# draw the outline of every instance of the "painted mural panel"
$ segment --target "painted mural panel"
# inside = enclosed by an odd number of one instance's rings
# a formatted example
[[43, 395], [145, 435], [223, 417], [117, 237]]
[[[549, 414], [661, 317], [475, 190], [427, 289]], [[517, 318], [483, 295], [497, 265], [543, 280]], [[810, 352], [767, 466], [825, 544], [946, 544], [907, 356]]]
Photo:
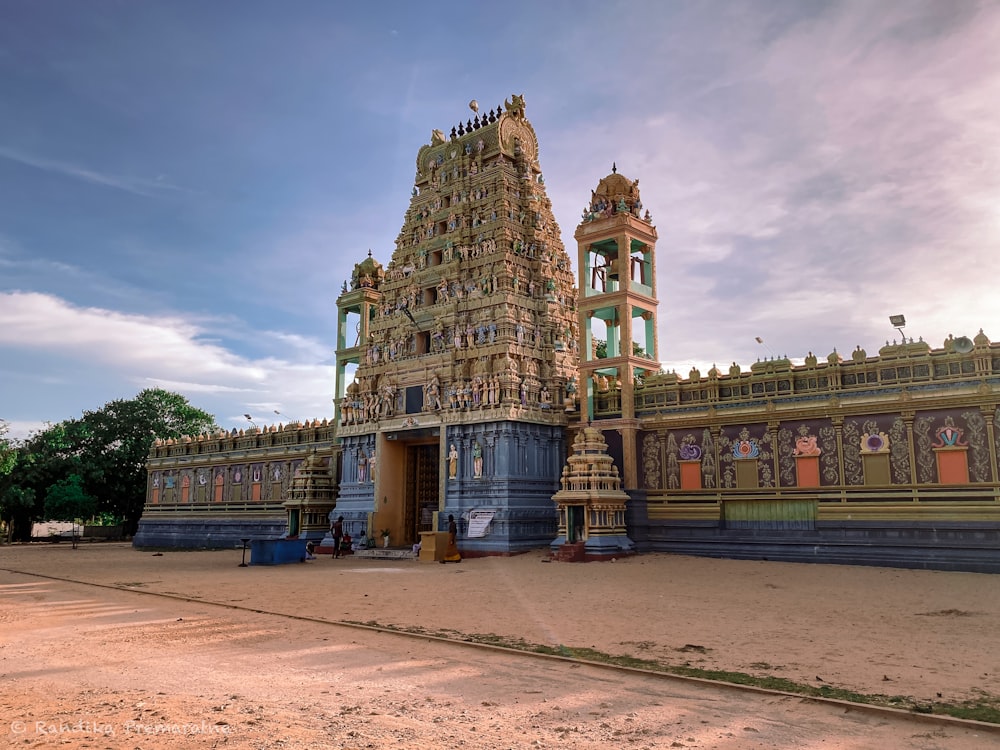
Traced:
[[777, 433], [777, 444], [779, 487], [793, 487], [797, 486], [796, 465], [796, 456], [818, 456], [820, 469], [820, 486], [834, 486], [839, 484], [839, 460], [835, 430], [830, 419], [782, 422]]
[[862, 457], [862, 453], [877, 453], [888, 452], [890, 459], [890, 478], [892, 484], [906, 484], [910, 482], [910, 469], [909, 450], [905, 422], [899, 414], [882, 414], [845, 418], [843, 428], [844, 466], [845, 484], [850, 485], [865, 485]]
[[774, 488], [776, 480], [773, 467], [775, 440], [766, 424], [753, 424], [723, 427], [718, 440], [720, 479], [721, 487], [727, 489], [735, 489], [737, 485], [736, 461], [753, 459], [757, 459], [757, 486], [761, 488]]
[[195, 501], [199, 503], [205, 503], [209, 501], [209, 490], [208, 486], [209, 480], [209, 470], [203, 467], [197, 469], [195, 473], [196, 476]]
[[675, 490], [680, 488], [680, 473], [678, 455], [678, 439], [675, 432], [666, 432], [666, 442], [665, 446], [666, 458], [666, 485], [667, 489]]
[[968, 409], [960, 412], [960, 417], [965, 420], [966, 432], [966, 437], [969, 447], [968, 462], [970, 482], [991, 482], [993, 477], [993, 471], [986, 419], [980, 409]]
[[706, 489], [715, 489], [717, 484], [715, 445], [709, 428], [694, 428], [685, 430], [664, 430], [642, 433], [638, 437], [639, 443], [637, 447], [640, 463], [640, 482], [644, 488], [654, 490], [659, 489], [682, 490], [681, 473], [681, 462], [698, 461], [701, 478], [700, 487]]
[[712, 489], [716, 488], [717, 479], [715, 442], [709, 429], [706, 428], [701, 431], [701, 439], [700, 446], [702, 453], [702, 486], [707, 489]]
[[225, 474], [226, 470], [224, 466], [216, 467], [213, 482], [213, 502], [219, 503], [223, 502], [224, 498]]
[[639, 432], [636, 437], [637, 443], [637, 452], [640, 462], [639, 474], [642, 488], [656, 490], [662, 489], [664, 485], [663, 432], [657, 432]]
[[913, 426], [917, 483], [932, 483], [941, 481], [938, 472], [934, 449], [966, 447], [968, 451], [968, 469], [969, 481], [973, 483], [991, 481], [992, 477], [988, 432], [986, 421], [980, 409], [965, 409], [923, 411], [916, 414]]
[[235, 503], [246, 502], [246, 493], [244, 485], [246, 478], [246, 467], [242, 464], [235, 464], [231, 467], [230, 478], [230, 484], [229, 501]]

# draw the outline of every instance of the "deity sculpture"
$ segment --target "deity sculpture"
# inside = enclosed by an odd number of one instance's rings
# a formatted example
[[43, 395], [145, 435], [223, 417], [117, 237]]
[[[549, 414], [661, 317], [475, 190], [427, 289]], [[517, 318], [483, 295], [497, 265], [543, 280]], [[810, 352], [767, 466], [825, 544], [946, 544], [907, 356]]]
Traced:
[[483, 471], [483, 464], [482, 447], [477, 441], [473, 446], [473, 476], [476, 478], [481, 478]]

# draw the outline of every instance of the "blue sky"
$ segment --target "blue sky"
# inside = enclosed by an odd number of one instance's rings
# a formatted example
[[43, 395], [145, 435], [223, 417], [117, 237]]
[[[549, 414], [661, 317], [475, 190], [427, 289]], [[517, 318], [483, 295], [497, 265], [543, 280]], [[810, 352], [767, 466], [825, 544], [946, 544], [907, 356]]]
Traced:
[[178, 391], [229, 427], [285, 420], [332, 416], [335, 299], [353, 264], [371, 251], [387, 263], [408, 206], [418, 147], [469, 116], [469, 99], [488, 109], [521, 92], [540, 141], [540, 163], [570, 257], [581, 209], [612, 164], [639, 183], [660, 235], [657, 251], [660, 355], [667, 369], [751, 364], [760, 356], [876, 350], [895, 335], [887, 315], [905, 313], [908, 333], [939, 346], [947, 334], [1000, 336], [1000, 295], [996, 294], [1000, 232], [1000, 4], [968, 2], [599, 2], [411, 3], [0, 0], [0, 415], [18, 436], [155, 385]]

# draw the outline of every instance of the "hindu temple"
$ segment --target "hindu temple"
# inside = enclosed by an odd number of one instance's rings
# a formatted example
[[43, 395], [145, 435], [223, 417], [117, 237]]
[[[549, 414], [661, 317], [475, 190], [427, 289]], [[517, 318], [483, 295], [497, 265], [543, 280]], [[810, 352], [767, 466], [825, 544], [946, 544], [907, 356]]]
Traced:
[[410, 202], [391, 253], [361, 252], [338, 296], [334, 414], [312, 422], [197, 436], [155, 445], [148, 461], [149, 486], [136, 546], [226, 547], [250, 535], [278, 535], [324, 542], [334, 510], [354, 539], [385, 531], [394, 546], [412, 546], [424, 532], [444, 530], [449, 514], [460, 520], [459, 542], [463, 555], [506, 555], [547, 547], [558, 559], [596, 560], [649, 551], [784, 560], [855, 563], [1000, 572], [1000, 487], [997, 452], [1000, 405], [1000, 347], [985, 335], [950, 337], [937, 349], [922, 341], [888, 342], [871, 356], [858, 345], [849, 356], [806, 354], [799, 365], [784, 357], [681, 375], [662, 370], [658, 324], [657, 273], [667, 271], [674, 248], [657, 257], [657, 230], [640, 194], [639, 181], [612, 169], [585, 195], [570, 257], [547, 194], [536, 133], [526, 116], [524, 98], [514, 95], [501, 106], [437, 131], [417, 150]]

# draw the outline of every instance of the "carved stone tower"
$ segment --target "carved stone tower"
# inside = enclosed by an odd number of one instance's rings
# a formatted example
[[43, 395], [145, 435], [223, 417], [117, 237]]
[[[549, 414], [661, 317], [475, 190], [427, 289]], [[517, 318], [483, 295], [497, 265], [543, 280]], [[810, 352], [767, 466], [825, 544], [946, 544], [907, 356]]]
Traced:
[[565, 424], [575, 405], [578, 354], [577, 299], [570, 262], [563, 247], [538, 162], [538, 141], [519, 96], [503, 106], [471, 119], [452, 128], [450, 136], [436, 130], [417, 156], [415, 185], [393, 256], [370, 299], [359, 275], [338, 304], [361, 317], [358, 346], [338, 354], [338, 367], [357, 364], [356, 385], [338, 391], [343, 462], [338, 509], [347, 521], [390, 530], [392, 539], [410, 544], [421, 531], [440, 530], [449, 512], [461, 519], [476, 509], [492, 516], [481, 537], [469, 538], [462, 528], [462, 553], [508, 553], [548, 543], [556, 533], [557, 518], [552, 504], [565, 454]]
[[283, 504], [288, 518], [288, 536], [307, 540], [320, 541], [328, 533], [329, 525], [328, 516], [336, 506], [336, 495], [337, 489], [330, 466], [332, 459], [327, 455], [321, 455], [315, 448], [298, 467], [292, 480], [288, 499]]
[[560, 490], [552, 498], [559, 510], [559, 535], [551, 545], [557, 558], [569, 561], [599, 560], [634, 553], [634, 546], [626, 531], [626, 504], [629, 500], [628, 494], [622, 490], [619, 473], [607, 451], [607, 444], [600, 430], [587, 426], [578, 432], [574, 441], [573, 452], [563, 470]]
[[648, 211], [643, 211], [637, 180], [628, 180], [613, 167], [612, 173], [600, 181], [574, 235], [577, 241], [580, 297], [579, 323], [582, 333], [580, 370], [581, 386], [580, 402], [581, 420], [585, 422], [603, 419], [602, 415], [613, 417], [600, 425], [603, 429], [617, 428], [622, 436], [625, 486], [632, 489], [638, 486], [634, 389], [649, 375], [659, 372], [656, 317], [657, 307], [654, 252], [657, 234]]

